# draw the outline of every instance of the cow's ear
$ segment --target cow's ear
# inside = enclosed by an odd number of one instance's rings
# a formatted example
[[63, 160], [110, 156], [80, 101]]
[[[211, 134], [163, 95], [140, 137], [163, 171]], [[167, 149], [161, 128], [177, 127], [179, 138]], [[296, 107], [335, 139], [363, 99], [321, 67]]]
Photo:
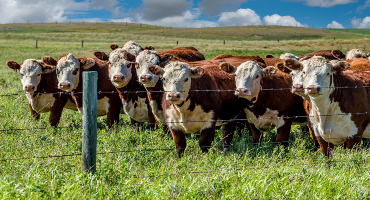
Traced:
[[47, 65], [56, 66], [57, 65], [57, 61], [51, 57], [49, 56], [46, 56], [42, 57], [42, 62], [46, 64]]
[[370, 54], [369, 52], [366, 56], [369, 58], [370, 58]]
[[264, 58], [275, 58], [274, 55], [270, 54], [268, 54], [264, 56], [266, 57]]
[[292, 59], [286, 59], [284, 62], [284, 66], [291, 70], [301, 70], [303, 68], [302, 64], [297, 61], [298, 60]]
[[345, 59], [346, 56], [345, 55], [341, 50], [335, 49], [337, 50], [332, 50], [332, 55], [336, 58], [341, 60]]
[[132, 54], [128, 52], [124, 52], [123, 54], [123, 58], [128, 61], [131, 62], [135, 62], [136, 60], [136, 59], [135, 55]]
[[269, 77], [273, 76], [277, 73], [278, 69], [273, 66], [269, 66], [263, 69], [263, 76], [265, 77]]
[[89, 69], [95, 65], [95, 60], [91, 58], [88, 58], [80, 60], [81, 64], [81, 68], [84, 70], [88, 70]]
[[15, 71], [19, 70], [20, 69], [20, 65], [13, 60], [10, 60], [6, 62], [6, 65], [11, 69]]
[[191, 69], [191, 78], [196, 78], [194, 79], [202, 77], [205, 72], [205, 70], [203, 68], [199, 67], [194, 67], [189, 69]]
[[55, 71], [56, 67], [55, 65], [48, 65], [42, 62], [39, 62], [39, 63], [42, 68], [42, 73], [45, 74], [50, 73]]
[[165, 54], [161, 56], [160, 57], [160, 66], [165, 66], [173, 57], [173, 55], [168, 53]]
[[143, 50], [155, 50], [155, 47], [150, 45], [149, 45], [145, 47], [144, 46]]
[[153, 65], [155, 66], [149, 66], [148, 68], [149, 72], [156, 76], [158, 76], [162, 77], [164, 73], [165, 72], [163, 68], [162, 68], [157, 65]]
[[338, 61], [340, 62], [336, 62], [333, 66], [334, 73], [342, 73], [340, 72], [344, 71], [350, 67], [350, 63], [349, 63], [345, 61]]
[[118, 48], [120, 47], [116, 44], [111, 44], [110, 47], [112, 51], [113, 51]]
[[280, 62], [275, 64], [275, 68], [276, 68], [281, 71], [288, 74], [291, 73], [291, 70], [285, 67], [283, 62]]
[[95, 52], [94, 51], [94, 55], [99, 59], [104, 61], [108, 61], [109, 59], [109, 57], [106, 53], [99, 51]]
[[220, 64], [219, 67], [219, 68], [227, 73], [232, 74], [234, 74], [236, 71], [236, 67], [229, 63], [225, 62], [224, 62]]

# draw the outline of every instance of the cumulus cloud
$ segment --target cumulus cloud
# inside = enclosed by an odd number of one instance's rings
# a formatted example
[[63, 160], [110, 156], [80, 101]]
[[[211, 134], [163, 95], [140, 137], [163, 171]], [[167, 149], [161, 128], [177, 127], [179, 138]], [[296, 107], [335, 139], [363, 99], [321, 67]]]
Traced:
[[84, 13], [90, 10], [96, 10], [105, 9], [118, 14], [118, 11], [121, 10], [121, 7], [117, 6], [119, 4], [118, 0], [86, 0], [81, 2], [77, 2], [74, 0], [61, 0], [57, 1], [43, 0], [0, 0], [0, 23], [11, 23], [15, 22], [19, 23], [32, 22], [63, 22], [67, 21], [67, 15], [86, 14]]
[[327, 28], [338, 29], [344, 29], [343, 25], [335, 21], [331, 21], [333, 22], [329, 24], [328, 23]]
[[263, 20], [265, 25], [270, 25], [287, 26], [292, 26], [303, 27], [307, 27], [307, 25], [304, 25], [297, 21], [296, 20], [294, 17], [290, 16], [281, 16], [277, 14], [274, 14], [270, 16], [268, 15], [263, 18]]
[[259, 15], [254, 11], [250, 9], [238, 9], [237, 11], [233, 12], [221, 12], [220, 17], [217, 22], [220, 26], [241, 26], [256, 25], [260, 25], [263, 23], [262, 22]]
[[311, 7], [327, 7], [325, 8], [332, 7], [338, 5], [342, 5], [346, 4], [353, 3], [357, 2], [357, 0], [290, 0], [288, 1], [299, 2], [306, 2], [307, 5]]
[[146, 20], [157, 20], [169, 17], [180, 16], [181, 16], [194, 4], [190, 1], [184, 0], [170, 0], [172, 1], [166, 0], [143, 0], [143, 9], [139, 9], [142, 16], [141, 17]]
[[361, 13], [362, 13], [362, 11], [370, 7], [370, 0], [367, 0], [364, 5], [358, 7], [356, 11], [356, 12]]
[[356, 18], [352, 19], [351, 22], [353, 28], [362, 29], [369, 29], [370, 27], [370, 17], [369, 16], [365, 17], [365, 18], [361, 20], [362, 19]]
[[210, 17], [213, 17], [218, 15], [222, 12], [230, 11], [234, 11], [243, 3], [247, 2], [249, 0], [227, 0], [229, 1], [221, 0], [202, 0], [202, 1], [198, 3], [198, 6], [203, 13]]

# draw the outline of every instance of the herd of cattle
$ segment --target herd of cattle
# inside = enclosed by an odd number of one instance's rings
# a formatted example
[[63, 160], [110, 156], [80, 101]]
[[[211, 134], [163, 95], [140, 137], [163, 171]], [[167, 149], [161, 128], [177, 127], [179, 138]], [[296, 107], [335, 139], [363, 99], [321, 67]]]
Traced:
[[226, 151], [229, 147], [235, 130], [246, 127], [250, 130], [254, 143], [260, 143], [263, 133], [277, 127], [276, 143], [287, 146], [292, 124], [307, 124], [312, 137], [325, 155], [330, 156], [334, 144], [341, 144], [350, 149], [359, 145], [362, 138], [370, 138], [370, 56], [355, 48], [345, 54], [338, 50], [326, 50], [314, 52], [297, 57], [290, 53], [282, 54], [279, 59], [267, 54], [264, 58], [257, 56], [235, 56], [224, 54], [217, 56], [211, 60], [205, 60], [204, 56], [194, 47], [182, 47], [156, 53], [153, 46], [142, 47], [133, 41], [129, 41], [123, 46], [111, 45], [112, 53], [95, 52], [93, 58], [76, 57], [70, 53], [55, 59], [46, 55], [42, 60], [28, 59], [19, 64], [12, 60], [6, 63], [11, 70], [19, 71], [22, 83], [32, 115], [38, 119], [41, 113], [50, 112], [50, 125], [54, 127], [59, 123], [63, 108], [82, 112], [82, 71], [98, 71], [98, 116], [107, 115], [107, 123], [110, 127], [119, 121], [119, 115], [125, 113], [130, 117], [132, 125], [148, 122], [153, 130], [157, 123], [165, 132], [169, 131], [175, 142], [178, 157], [182, 156], [186, 146], [185, 134], [200, 131], [199, 145], [203, 152], [207, 152], [213, 142], [216, 127], [222, 126], [224, 147]]

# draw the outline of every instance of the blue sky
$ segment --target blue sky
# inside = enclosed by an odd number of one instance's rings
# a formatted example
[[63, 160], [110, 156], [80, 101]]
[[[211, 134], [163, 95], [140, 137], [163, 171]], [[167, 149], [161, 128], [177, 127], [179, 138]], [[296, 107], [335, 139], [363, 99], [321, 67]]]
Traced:
[[295, 26], [317, 28], [370, 28], [370, 0], [232, 0], [228, 1], [220, 0], [132, 0], [128, 1], [110, 0], [60, 0], [56, 1], [50, 0], [0, 0], [1, 5], [0, 10], [0, 23], [48, 22], [67, 22], [71, 21], [76, 22], [112, 22], [130, 22], [165, 26], [180, 27], [212, 27], [235, 26], [260, 25], [274, 25]]

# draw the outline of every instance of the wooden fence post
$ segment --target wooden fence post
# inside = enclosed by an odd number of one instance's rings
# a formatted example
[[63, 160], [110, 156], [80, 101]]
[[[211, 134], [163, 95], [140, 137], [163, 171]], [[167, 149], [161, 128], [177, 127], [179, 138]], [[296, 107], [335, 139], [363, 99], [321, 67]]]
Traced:
[[36, 40], [36, 48], [38, 48], [38, 40]]
[[81, 46], [83, 49], [83, 41], [82, 39]]
[[97, 72], [83, 72], [83, 120], [82, 149], [82, 171], [90, 173], [95, 174], [96, 170], [96, 164], [97, 142]]

